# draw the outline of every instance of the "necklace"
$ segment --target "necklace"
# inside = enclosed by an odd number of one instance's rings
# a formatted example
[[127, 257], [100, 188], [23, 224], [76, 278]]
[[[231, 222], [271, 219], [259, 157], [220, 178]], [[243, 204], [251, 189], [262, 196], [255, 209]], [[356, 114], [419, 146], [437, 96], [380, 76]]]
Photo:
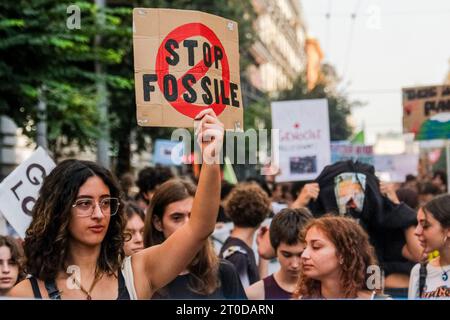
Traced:
[[93, 281], [89, 290], [86, 290], [76, 278], [74, 276], [73, 280], [78, 286], [83, 293], [86, 294], [86, 300], [92, 300], [91, 292], [95, 286], [102, 277], [103, 276], [98, 276], [97, 273]]

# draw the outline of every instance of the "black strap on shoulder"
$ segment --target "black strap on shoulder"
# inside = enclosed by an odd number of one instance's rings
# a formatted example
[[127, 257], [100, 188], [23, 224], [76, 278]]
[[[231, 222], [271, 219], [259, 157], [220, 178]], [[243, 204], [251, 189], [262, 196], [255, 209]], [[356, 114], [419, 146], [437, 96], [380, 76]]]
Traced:
[[56, 284], [55, 280], [49, 280], [45, 281], [45, 286], [48, 293], [49, 298], [52, 300], [61, 300], [61, 297], [60, 292], [57, 287]]
[[427, 275], [427, 266], [428, 262], [426, 262], [420, 264], [419, 275], [419, 298], [422, 298], [423, 293], [425, 288]]
[[128, 290], [126, 286], [125, 279], [121, 271], [122, 270], [119, 270], [118, 275], [118, 296], [117, 300], [130, 300], [130, 296]]
[[42, 296], [39, 287], [37, 279], [34, 277], [30, 277], [29, 280], [31, 284], [34, 297], [34, 298], [38, 299], [42, 299]]

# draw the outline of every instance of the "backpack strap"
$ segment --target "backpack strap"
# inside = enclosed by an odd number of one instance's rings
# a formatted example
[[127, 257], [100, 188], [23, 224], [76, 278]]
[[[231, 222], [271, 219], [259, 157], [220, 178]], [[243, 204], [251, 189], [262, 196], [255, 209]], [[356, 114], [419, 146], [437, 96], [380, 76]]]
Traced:
[[420, 264], [419, 275], [419, 299], [420, 297], [421, 299], [425, 289], [427, 274], [427, 267], [428, 261]]
[[60, 292], [57, 287], [56, 284], [55, 280], [49, 280], [45, 281], [45, 287], [48, 293], [49, 298], [52, 300], [61, 300], [61, 296]]
[[34, 297], [34, 298], [38, 299], [42, 299], [42, 296], [39, 287], [38, 282], [36, 278], [32, 276], [32, 277], [29, 278], [29, 280], [31, 284]]
[[233, 255], [233, 254], [238, 252], [243, 254], [246, 255], [247, 255], [247, 251], [245, 251], [242, 247], [235, 245], [236, 246], [231, 246], [226, 249], [223, 253], [223, 258], [226, 259]]

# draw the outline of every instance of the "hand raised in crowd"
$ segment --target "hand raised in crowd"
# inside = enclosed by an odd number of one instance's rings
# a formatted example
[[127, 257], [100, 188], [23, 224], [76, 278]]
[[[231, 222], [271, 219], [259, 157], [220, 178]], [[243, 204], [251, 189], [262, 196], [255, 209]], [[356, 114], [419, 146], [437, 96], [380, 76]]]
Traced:
[[210, 108], [203, 110], [195, 116], [195, 136], [197, 137], [197, 141], [200, 146], [202, 154], [202, 159], [204, 163], [209, 164], [218, 164], [220, 159], [220, 153], [222, 146], [223, 142], [224, 130], [224, 126], [217, 117], [214, 111]]
[[258, 248], [258, 253], [260, 257], [264, 259], [269, 260], [277, 256], [274, 249], [271, 244], [270, 240], [270, 236], [269, 227], [265, 226], [262, 226], [258, 231], [256, 240]]
[[380, 192], [384, 195], [388, 197], [394, 204], [400, 204], [400, 200], [398, 198], [393, 184], [385, 182], [380, 182]]
[[318, 197], [320, 192], [320, 188], [318, 183], [307, 183], [309, 184], [305, 184], [297, 198], [292, 204], [291, 207], [294, 208], [306, 207], [311, 200], [316, 200]]

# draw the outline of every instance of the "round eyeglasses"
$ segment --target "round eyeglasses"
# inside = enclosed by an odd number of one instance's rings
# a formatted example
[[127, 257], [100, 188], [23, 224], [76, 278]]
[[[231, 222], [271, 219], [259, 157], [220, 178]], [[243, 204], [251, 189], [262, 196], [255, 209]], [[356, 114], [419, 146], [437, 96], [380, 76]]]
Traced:
[[76, 215], [80, 217], [87, 217], [92, 215], [95, 209], [97, 203], [103, 215], [107, 216], [111, 216], [115, 215], [118, 211], [120, 204], [120, 200], [117, 198], [111, 197], [101, 199], [98, 203], [93, 199], [89, 198], [85, 198], [77, 199], [75, 203], [71, 206], [76, 209]]

